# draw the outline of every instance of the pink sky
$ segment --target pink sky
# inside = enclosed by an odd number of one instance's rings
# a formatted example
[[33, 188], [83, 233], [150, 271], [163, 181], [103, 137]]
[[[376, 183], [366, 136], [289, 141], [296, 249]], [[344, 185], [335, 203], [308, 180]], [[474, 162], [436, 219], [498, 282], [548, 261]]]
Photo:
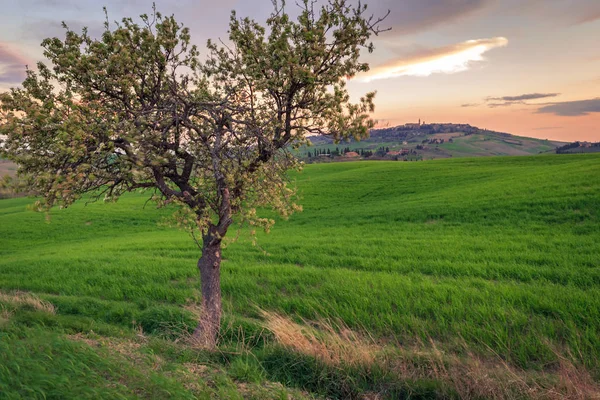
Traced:
[[[584, 140], [600, 142], [600, 0], [364, 0], [376, 15], [392, 10], [385, 23], [393, 29], [375, 39], [376, 52], [365, 57], [373, 70], [348, 82], [351, 95], [357, 98], [368, 91], [377, 90], [375, 117], [383, 124], [396, 125], [415, 121], [467, 123], [480, 127], [519, 135], [567, 141]], [[59, 23], [64, 20], [73, 28], [88, 26], [92, 35], [101, 33], [104, 17], [101, 5], [106, 5], [112, 20], [150, 12], [152, 0], [108, 0], [103, 3], [86, 0], [23, 0], [4, 4], [0, 20], [0, 91], [17, 85], [23, 80], [24, 64], [32, 65], [43, 58], [39, 44], [44, 38], [64, 35]], [[157, 0], [157, 8], [165, 14], [172, 13], [191, 30], [193, 41], [201, 47], [208, 38], [226, 37], [229, 12], [235, 8], [240, 16], [248, 15], [262, 22], [272, 9], [271, 0], [222, 0], [218, 4], [205, 0]]]

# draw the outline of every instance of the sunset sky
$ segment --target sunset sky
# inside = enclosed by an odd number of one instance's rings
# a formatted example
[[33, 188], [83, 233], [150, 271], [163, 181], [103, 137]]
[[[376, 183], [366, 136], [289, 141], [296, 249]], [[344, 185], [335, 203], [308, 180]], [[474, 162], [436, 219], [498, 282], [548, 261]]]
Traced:
[[[467, 123], [480, 127], [519, 135], [568, 141], [582, 140], [600, 141], [600, 0], [365, 0], [372, 12], [379, 16], [391, 11], [383, 26], [393, 28], [374, 39], [376, 51], [364, 58], [371, 63], [371, 71], [350, 81], [348, 87], [354, 97], [376, 89], [376, 117], [382, 125], [392, 126], [415, 121]], [[102, 6], [107, 6], [110, 20], [151, 12], [152, 1], [141, 0], [105, 1], [71, 0], [21, 0], [3, 2], [3, 11], [0, 17], [0, 91], [15, 86], [23, 80], [25, 64], [31, 66], [43, 59], [40, 43], [46, 37], [64, 37], [61, 20], [75, 30], [88, 25], [91, 34], [97, 36], [102, 32], [104, 17]], [[263, 22], [273, 8], [270, 0], [180, 0], [176, 1], [156, 0], [157, 8], [164, 14], [172, 14], [191, 29], [193, 41], [202, 48], [207, 38], [226, 38], [230, 10], [236, 9], [240, 16], [250, 16]], [[289, 1], [288, 9], [293, 10], [295, 1]]]

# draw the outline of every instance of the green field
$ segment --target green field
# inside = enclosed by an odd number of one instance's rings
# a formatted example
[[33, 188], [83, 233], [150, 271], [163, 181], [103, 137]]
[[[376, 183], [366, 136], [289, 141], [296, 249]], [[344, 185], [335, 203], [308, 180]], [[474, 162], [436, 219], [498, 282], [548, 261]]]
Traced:
[[[570, 390], [562, 379], [569, 370], [578, 372], [570, 383], [597, 395], [600, 367], [600, 154], [555, 156], [468, 158], [415, 163], [361, 162], [310, 165], [295, 176], [304, 211], [276, 224], [270, 235], [259, 234], [257, 247], [243, 234], [223, 251], [222, 281], [226, 316], [219, 352], [199, 351], [185, 344], [186, 333], [193, 324], [194, 303], [199, 297], [199, 279], [195, 265], [200, 252], [187, 234], [159, 223], [172, 211], [154, 209], [141, 194], [128, 195], [115, 204], [79, 204], [44, 215], [26, 210], [32, 199], [0, 200], [0, 398], [219, 398], [356, 397], [378, 393], [384, 398], [468, 397], [463, 390], [471, 390], [472, 398], [500, 398], [513, 389], [525, 397], [551, 393], [547, 387]], [[351, 330], [364, 339], [348, 342], [381, 350], [381, 358], [356, 363], [328, 360], [286, 344], [273, 329], [265, 328], [264, 316], [258, 307], [317, 330], [316, 336], [328, 344], [322, 321], [329, 321], [339, 331]], [[483, 359], [475, 370], [505, 371], [522, 379], [508, 384], [501, 395], [480, 390], [493, 385], [457, 372], [474, 362]]]

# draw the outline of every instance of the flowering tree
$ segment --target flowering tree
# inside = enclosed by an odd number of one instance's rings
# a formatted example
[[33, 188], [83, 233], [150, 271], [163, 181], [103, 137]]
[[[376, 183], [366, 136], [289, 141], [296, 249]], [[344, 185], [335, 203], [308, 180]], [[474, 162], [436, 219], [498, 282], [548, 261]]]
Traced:
[[107, 21], [102, 38], [92, 39], [85, 28], [80, 34], [66, 28], [66, 39], [45, 39], [42, 44], [50, 66], [39, 62], [36, 72], [29, 70], [22, 87], [1, 95], [0, 135], [5, 138], [0, 151], [18, 163], [22, 181], [43, 198], [37, 204], [40, 209], [68, 206], [88, 192], [95, 199], [115, 200], [127, 191], [150, 190], [158, 205], [177, 205], [176, 222], [190, 230], [203, 250], [198, 262], [202, 288], [202, 314], [194, 336], [207, 346], [215, 346], [222, 312], [220, 282], [221, 243], [234, 219], [268, 230], [274, 221], [257, 217], [256, 208], [269, 207], [286, 216], [300, 208], [293, 201], [294, 190], [287, 185], [285, 172], [300, 165], [287, 149], [304, 142], [307, 134], [329, 135], [337, 140], [349, 137], [364, 138], [374, 123], [369, 116], [374, 109], [374, 93], [368, 93], [356, 104], [351, 103], [345, 85], [347, 77], [368, 70], [368, 65], [359, 61], [361, 47], [372, 51], [369, 36], [379, 33], [380, 18], [367, 17], [365, 5], [350, 6], [347, 0], [332, 0], [317, 8], [310, 0], [303, 0], [297, 20], [293, 21], [282, 4], [275, 2], [273, 12], [264, 27], [249, 19], [231, 15], [228, 45], [208, 41], [206, 58], [200, 63], [197, 47], [191, 44], [189, 30], [157, 12], [142, 16], [139, 24], [128, 18], [112, 27]]

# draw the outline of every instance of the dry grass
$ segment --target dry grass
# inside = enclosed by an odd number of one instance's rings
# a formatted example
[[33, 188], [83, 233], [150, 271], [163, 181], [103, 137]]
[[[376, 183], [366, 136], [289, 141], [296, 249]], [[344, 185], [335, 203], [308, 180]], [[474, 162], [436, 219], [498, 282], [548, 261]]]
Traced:
[[[215, 343], [208, 343], [200, 338], [195, 336], [191, 333], [184, 331], [178, 331], [177, 334], [178, 338], [174, 341], [180, 342], [187, 346], [201, 350], [203, 349], [210, 350], [215, 350]], [[193, 301], [189, 301], [183, 308], [193, 314], [196, 320], [200, 320], [201, 315], [202, 311], [201, 305]]]
[[51, 303], [43, 300], [38, 297], [34, 294], [27, 292], [19, 292], [9, 293], [0, 292], [0, 302], [12, 305], [13, 306], [23, 306], [30, 307], [36, 310], [46, 312], [51, 314], [55, 314], [56, 312], [54, 305]]
[[191, 392], [199, 394], [204, 392], [207, 385], [204, 383], [208, 380], [209, 374], [209, 367], [205, 365], [190, 363], [184, 363], [182, 369], [169, 372], [169, 375], [175, 377], [182, 382], [185, 388]]
[[272, 332], [279, 343], [300, 353], [312, 356], [328, 365], [337, 366], [341, 365], [369, 367], [375, 363], [377, 354], [381, 352], [382, 348], [374, 344], [372, 340], [361, 336], [341, 324], [334, 324], [329, 321], [321, 321], [313, 326], [297, 324], [287, 317], [274, 313], [262, 311], [262, 315], [266, 322], [265, 327]]
[[560, 362], [558, 367], [551, 371], [536, 372], [523, 370], [510, 365], [499, 358], [485, 359], [469, 353], [467, 358], [460, 358], [453, 355], [448, 357], [446, 363], [447, 369], [441, 372], [438, 379], [444, 380], [452, 384], [452, 386], [463, 399], [487, 398], [492, 399], [518, 399], [523, 398], [557, 400], [564, 399], [582, 400], [595, 399], [600, 399], [600, 386], [594, 382], [590, 375], [585, 369], [576, 367], [573, 362], [563, 357]]
[[[375, 365], [402, 381], [416, 381], [426, 379], [431, 379], [443, 382], [463, 399], [520, 399], [524, 398], [553, 400], [566, 399], [579, 400], [600, 399], [600, 387], [585, 369], [574, 364], [572, 358], [557, 352], [558, 366], [551, 370], [540, 372], [523, 370], [508, 364], [496, 354], [483, 357], [465, 350], [465, 354], [446, 354], [432, 339], [428, 344], [420, 343], [411, 348], [379, 344], [370, 337], [356, 333], [341, 323], [334, 324], [329, 321], [299, 324], [284, 316], [274, 313], [262, 311], [265, 322], [265, 327], [273, 333], [278, 343], [289, 349], [302, 354], [311, 356], [330, 366], [344, 366], [361, 367], [368, 372]], [[378, 393], [369, 393], [368, 398], [378, 398]]]

